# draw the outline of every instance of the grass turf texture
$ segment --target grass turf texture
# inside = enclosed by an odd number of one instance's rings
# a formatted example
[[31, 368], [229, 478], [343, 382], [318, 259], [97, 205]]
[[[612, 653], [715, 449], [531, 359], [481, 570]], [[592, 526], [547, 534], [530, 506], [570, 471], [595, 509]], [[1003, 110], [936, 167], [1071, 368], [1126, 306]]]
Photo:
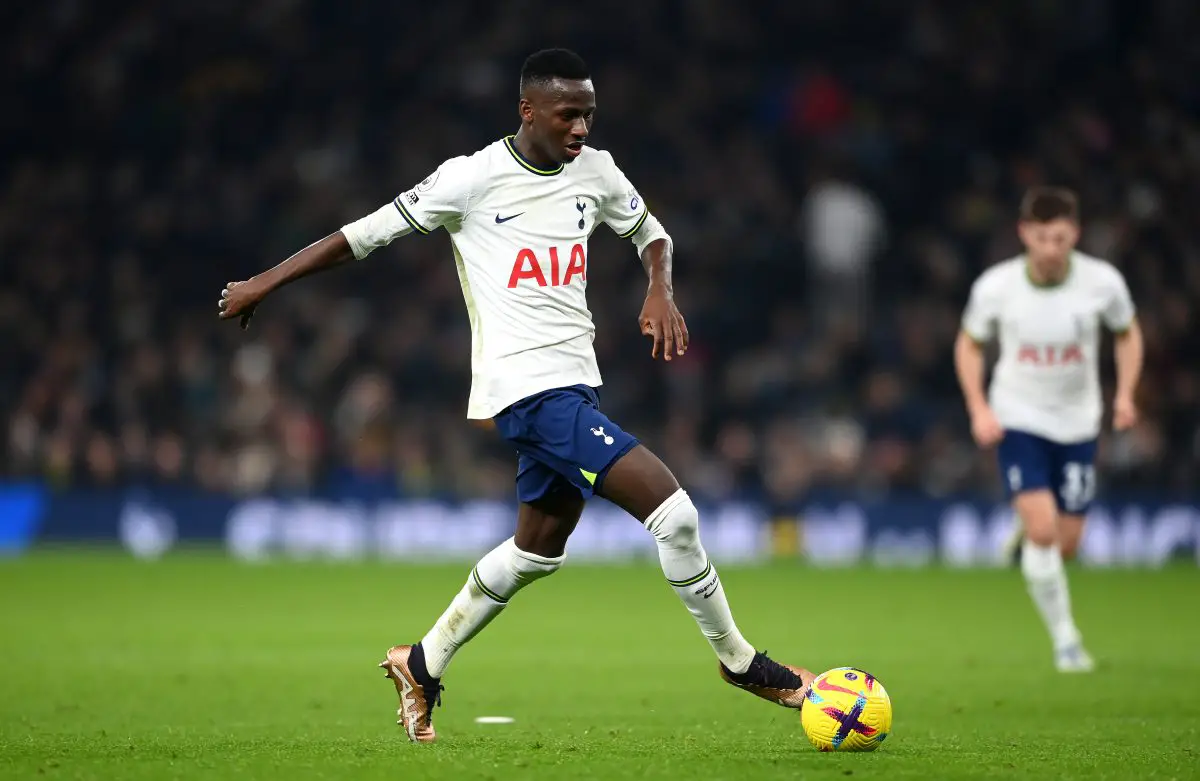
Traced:
[[[388, 645], [417, 639], [461, 585], [469, 566], [238, 564], [213, 554], [178, 554], [156, 563], [136, 562], [115, 554], [44, 552], [0, 564], [0, 777], [28, 779], [695, 779], [1166, 778], [1200, 778], [1200, 624], [1196, 610], [1200, 571], [1185, 566], [1158, 572], [1075, 572], [1072, 576], [1078, 618], [1103, 668], [1089, 677], [1053, 673], [1046, 640], [1015, 571], [814, 570], [792, 565], [722, 571], [742, 631], [780, 659], [820, 670], [849, 663], [878, 674], [894, 699], [895, 731], [878, 753], [858, 755], [819, 755], [804, 739], [797, 716], [725, 685], [698, 630], [654, 567], [568, 567], [526, 591], [457, 658], [446, 680], [445, 707], [437, 711], [438, 745], [410, 746], [395, 723], [394, 688], [376, 667]], [[475, 716], [514, 716], [511, 726], [477, 725]]]

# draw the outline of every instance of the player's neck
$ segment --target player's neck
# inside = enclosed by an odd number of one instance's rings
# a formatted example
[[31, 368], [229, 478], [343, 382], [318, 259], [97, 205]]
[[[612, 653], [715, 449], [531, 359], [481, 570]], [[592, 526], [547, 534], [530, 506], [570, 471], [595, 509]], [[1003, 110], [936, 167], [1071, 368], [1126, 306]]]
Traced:
[[1068, 257], [1060, 273], [1051, 274], [1041, 271], [1034, 265], [1026, 254], [1024, 260], [1027, 279], [1034, 287], [1043, 288], [1052, 288], [1063, 284], [1071, 274], [1072, 266], [1072, 257]]
[[512, 143], [514, 148], [527, 162], [540, 169], [548, 171], [559, 167], [561, 162], [544, 156], [536, 149], [522, 126], [516, 133]]

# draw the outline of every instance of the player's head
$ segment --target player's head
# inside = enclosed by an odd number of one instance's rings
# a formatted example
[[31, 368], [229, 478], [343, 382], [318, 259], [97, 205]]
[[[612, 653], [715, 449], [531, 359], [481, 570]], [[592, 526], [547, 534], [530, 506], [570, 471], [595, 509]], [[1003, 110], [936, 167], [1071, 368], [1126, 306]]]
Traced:
[[1019, 237], [1026, 250], [1026, 258], [1040, 277], [1048, 281], [1059, 281], [1066, 272], [1070, 255], [1080, 236], [1078, 197], [1069, 189], [1053, 187], [1035, 187], [1028, 190], [1021, 203], [1018, 227]]
[[595, 94], [587, 66], [580, 56], [567, 49], [555, 48], [536, 52], [527, 58], [521, 71], [519, 108], [524, 134], [539, 152], [548, 159], [563, 163], [570, 162], [579, 155], [591, 129], [595, 110]]

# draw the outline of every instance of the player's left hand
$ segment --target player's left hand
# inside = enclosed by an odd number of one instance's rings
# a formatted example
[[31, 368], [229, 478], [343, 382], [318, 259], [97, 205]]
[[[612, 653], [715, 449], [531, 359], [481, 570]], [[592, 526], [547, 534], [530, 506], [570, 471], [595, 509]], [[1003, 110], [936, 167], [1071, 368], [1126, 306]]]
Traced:
[[1117, 431], [1123, 431], [1131, 428], [1138, 422], [1138, 412], [1135, 404], [1132, 398], [1121, 396], [1114, 399], [1113, 408], [1113, 428]]
[[686, 324], [671, 295], [666, 292], [652, 290], [648, 293], [639, 318], [640, 329], [643, 335], [652, 337], [653, 343], [651, 357], [657, 358], [661, 350], [664, 360], [671, 361], [674, 355], [683, 356], [687, 349], [689, 336]]

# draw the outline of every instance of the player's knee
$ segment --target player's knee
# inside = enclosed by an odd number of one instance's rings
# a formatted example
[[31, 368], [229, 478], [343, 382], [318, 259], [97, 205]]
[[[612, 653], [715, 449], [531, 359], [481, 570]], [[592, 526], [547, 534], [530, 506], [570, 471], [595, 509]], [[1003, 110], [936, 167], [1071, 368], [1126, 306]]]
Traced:
[[659, 543], [674, 548], [688, 548], [699, 545], [699, 513], [684, 489], [680, 488], [650, 514], [645, 523], [646, 527]]
[[1057, 545], [1058, 541], [1052, 522], [1048, 524], [1044, 523], [1032, 523], [1026, 522], [1026, 536], [1032, 543], [1044, 547]]
[[1018, 496], [1014, 503], [1014, 508], [1022, 522], [1026, 539], [1040, 546], [1052, 546], [1058, 543], [1056, 519], [1057, 512], [1053, 497], [1047, 492], [1040, 491]]

